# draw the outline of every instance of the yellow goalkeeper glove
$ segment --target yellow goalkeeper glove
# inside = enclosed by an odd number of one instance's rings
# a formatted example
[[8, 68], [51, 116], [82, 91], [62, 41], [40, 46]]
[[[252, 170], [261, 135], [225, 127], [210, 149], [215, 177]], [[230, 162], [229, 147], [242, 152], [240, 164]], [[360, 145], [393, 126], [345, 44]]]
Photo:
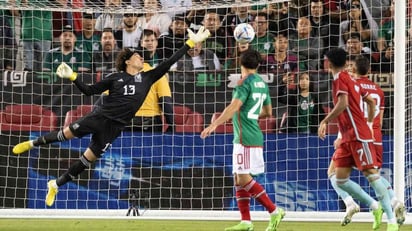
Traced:
[[210, 35], [211, 35], [208, 29], [205, 29], [204, 26], [201, 26], [196, 34], [190, 29], [187, 29], [189, 39], [186, 42], [187, 45], [191, 48], [193, 48], [197, 42], [198, 43], [205, 41]]
[[68, 79], [72, 81], [76, 80], [77, 76], [77, 73], [75, 72], [73, 72], [72, 68], [64, 62], [62, 62], [58, 67], [56, 71], [56, 73], [60, 78], [64, 78]]

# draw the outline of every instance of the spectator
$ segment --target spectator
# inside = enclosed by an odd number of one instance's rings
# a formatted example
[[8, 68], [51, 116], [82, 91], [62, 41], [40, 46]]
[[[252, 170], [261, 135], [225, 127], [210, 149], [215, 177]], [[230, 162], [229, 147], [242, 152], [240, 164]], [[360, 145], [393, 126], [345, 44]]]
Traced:
[[216, 54], [219, 59], [220, 63], [224, 63], [225, 59], [231, 55], [231, 51], [234, 47], [234, 42], [231, 36], [229, 37], [224, 27], [221, 23], [221, 17], [216, 10], [209, 10], [205, 15], [203, 22], [204, 27], [210, 31], [211, 35], [205, 42], [203, 47], [212, 51]]
[[255, 37], [251, 43], [252, 48], [256, 50], [261, 54], [262, 58], [262, 60], [266, 60], [268, 54], [273, 52], [273, 47], [272, 43], [274, 38], [273, 34], [270, 33], [268, 29], [268, 15], [265, 13], [261, 12], [256, 15], [253, 24], [255, 31]]
[[144, 50], [144, 59], [145, 63], [147, 63], [152, 67], [156, 67], [159, 63], [161, 60], [157, 47], [158, 47], [158, 41], [156, 35], [154, 31], [149, 29], [144, 29], [140, 43], [140, 45]]
[[[163, 132], [163, 124], [162, 115], [164, 116], [165, 120], [168, 125], [167, 132], [172, 132], [174, 127], [173, 112], [173, 102], [172, 98], [171, 91], [168, 80], [167, 75], [164, 75], [157, 81], [152, 85], [142, 105], [135, 115], [131, 122], [130, 129], [131, 131], [152, 132]], [[143, 71], [148, 71], [154, 68], [149, 65], [146, 61], [143, 68]]]
[[393, 0], [391, 1], [390, 12], [390, 17], [389, 19], [384, 21], [379, 29], [379, 31], [377, 43], [377, 52], [381, 52], [385, 51], [388, 46], [393, 43], [394, 33], [394, 15], [395, 1]]
[[13, 31], [12, 20], [12, 14], [17, 12], [7, 10], [0, 10], [0, 61], [1, 59], [0, 66], [0, 70], [12, 70], [15, 68], [15, 64], [17, 45], [14, 35]]
[[298, 72], [298, 59], [296, 55], [290, 52], [288, 48], [289, 44], [287, 36], [283, 33], [279, 33], [275, 35], [273, 43], [274, 49], [273, 53], [268, 54], [266, 62], [260, 65], [260, 71], [266, 72], [273, 73], [277, 76], [281, 75], [282, 77], [285, 73], [294, 72]]
[[170, 25], [168, 33], [163, 34], [159, 37], [158, 42], [158, 48], [161, 53], [161, 57], [166, 58], [168, 58], [172, 56], [174, 52], [178, 50], [181, 46], [183, 46], [185, 41], [186, 31], [188, 29], [190, 22], [182, 15], [176, 15], [173, 19], [171, 25]]
[[361, 2], [364, 8], [368, 9], [372, 17], [376, 22], [380, 22], [383, 17], [385, 17], [384, 15], [390, 7], [391, 1], [392, 0], [361, 0]]
[[63, 28], [63, 32], [60, 36], [60, 46], [49, 51], [46, 56], [43, 66], [43, 71], [52, 72], [56, 72], [58, 66], [63, 62], [67, 63], [75, 72], [82, 72], [91, 70], [90, 63], [90, 59], [82, 60], [90, 56], [83, 55], [83, 51], [75, 47], [76, 38], [73, 32], [73, 29], [71, 25], [67, 25]]
[[297, 34], [291, 34], [289, 41], [289, 45], [290, 49], [298, 55], [299, 65], [299, 71], [312, 70], [318, 70], [320, 67], [320, 59], [322, 56], [321, 48], [323, 47], [323, 41], [318, 37], [312, 37], [311, 34], [312, 27], [310, 21], [307, 17], [302, 17], [298, 19], [297, 28]]
[[[214, 1], [204, 0], [193, 0], [193, 6], [196, 6], [196, 8], [192, 9], [188, 12], [186, 17], [190, 22], [189, 28], [193, 29], [194, 30], [198, 30], [203, 24], [204, 26], [204, 18], [206, 14], [209, 7], [209, 2], [213, 2]], [[229, 10], [226, 8], [218, 8], [212, 10], [219, 15], [225, 15], [229, 13]]]
[[174, 68], [178, 71], [217, 71], [221, 69], [219, 60], [217, 56], [210, 50], [202, 48], [202, 44], [200, 43], [195, 45], [195, 47], [188, 50], [184, 57], [183, 57], [171, 68], [174, 69]]
[[157, 36], [157, 37], [163, 33], [167, 33], [170, 25], [172, 21], [169, 15], [168, 15], [164, 13], [158, 13], [159, 9], [161, 9], [161, 5], [159, 1], [160, 0], [144, 0], [143, 8], [145, 13], [144, 14], [144, 15], [139, 17], [137, 21], [137, 25], [139, 28], [146, 29], [150, 29], [156, 32]]
[[378, 26], [377, 24], [370, 14], [368, 9], [362, 4], [360, 0], [352, 0], [348, 6], [349, 11], [349, 15], [348, 19], [340, 23], [340, 28], [339, 47], [343, 48], [350, 33], [354, 32], [358, 32], [361, 36], [361, 40], [364, 46], [370, 49], [371, 51], [375, 49], [374, 43], [377, 39], [378, 33]]
[[249, 49], [250, 45], [249, 43], [236, 43], [236, 48], [231, 56], [227, 58], [224, 64], [224, 70], [231, 71], [233, 71], [237, 73], [240, 73], [240, 55], [245, 51]]
[[392, 73], [394, 72], [394, 47], [392, 42], [387, 45], [387, 46], [383, 51], [379, 53], [379, 59], [372, 59], [372, 61], [371, 70], [375, 72]]
[[284, 33], [291, 32], [296, 29], [296, 19], [292, 17], [289, 17], [289, 11], [288, 2], [283, 2], [281, 3], [273, 3], [269, 4], [268, 9], [269, 31], [272, 32], [279, 32]]
[[[232, 35], [235, 28], [238, 24], [243, 23], [251, 23], [253, 20], [253, 15], [249, 14], [250, 6], [246, 6], [242, 5], [244, 6], [234, 6], [232, 9], [234, 13], [227, 14], [224, 18], [221, 25], [225, 26], [226, 30], [228, 34]], [[242, 0], [235, 0], [235, 4], [237, 3], [239, 4], [246, 1]]]
[[95, 30], [100, 31], [101, 31], [105, 28], [112, 28], [115, 30], [120, 30], [122, 26], [123, 18], [123, 14], [116, 13], [112, 13], [114, 12], [119, 9], [120, 9], [122, 4], [122, 0], [105, 0], [105, 7], [108, 11], [108, 13], [103, 13], [97, 18], [95, 26]]
[[309, 18], [311, 23], [312, 29], [311, 34], [312, 32], [312, 37], [317, 37], [323, 40], [323, 44], [322, 53], [323, 54], [326, 48], [331, 49], [329, 48], [338, 47], [339, 35], [339, 25], [331, 22], [331, 18], [329, 14], [324, 12], [324, 7], [323, 0], [310, 0], [310, 11]]
[[101, 38], [99, 34], [95, 33], [94, 29], [95, 27], [95, 18], [93, 13], [88, 12], [84, 12], [82, 15], [82, 32], [76, 36], [76, 42], [75, 46], [80, 49], [83, 50], [85, 55], [89, 55], [91, 59], [93, 52], [99, 51], [101, 50], [100, 43]]
[[326, 13], [330, 16], [332, 23], [335, 23], [340, 24], [340, 22], [346, 20], [347, 18], [347, 2], [349, 1], [342, 1], [328, 0], [324, 0], [324, 8]]
[[292, 133], [317, 133], [319, 121], [323, 120], [324, 116], [324, 113], [321, 106], [319, 105], [317, 96], [312, 89], [313, 86], [310, 82], [310, 76], [308, 72], [304, 72], [299, 74], [299, 80], [297, 89], [288, 87], [290, 84], [294, 84], [294, 79], [290, 75], [283, 77], [283, 84], [279, 88], [279, 96], [278, 101], [286, 105], [288, 109], [287, 114], [287, 123], [286, 128], [287, 132]]
[[186, 13], [192, 6], [192, 1], [190, 0], [178, 0], [180, 1], [172, 0], [160, 0], [160, 3], [162, 7], [162, 10], [166, 11], [167, 13], [170, 17], [174, 17], [175, 15], [182, 14]]
[[346, 42], [346, 50], [348, 53], [348, 55], [363, 55], [369, 59], [370, 61], [370, 51], [369, 49], [364, 47], [362, 42], [360, 34], [356, 32], [352, 32], [354, 33], [350, 33]]
[[142, 32], [142, 28], [139, 28], [136, 23], [137, 23], [137, 15], [134, 13], [125, 13], [123, 16], [123, 23], [124, 25], [122, 29], [120, 30], [115, 31], [115, 37], [117, 41], [117, 44], [119, 48], [135, 48], [139, 47], [139, 42]]
[[104, 28], [101, 37], [101, 41], [100, 41], [102, 49], [101, 51], [97, 51], [93, 53], [93, 63], [92, 61], [93, 67], [93, 72], [96, 73], [102, 73], [106, 72], [107, 73], [111, 73], [116, 71], [115, 62], [117, 55], [119, 51], [116, 45], [116, 41], [113, 33], [112, 28]]
[[[54, 46], [55, 44], [54, 43], [58, 42], [60, 36], [62, 32], [65, 25], [72, 25], [73, 23], [72, 19], [71, 14], [70, 12], [58, 11], [54, 11], [52, 12], [53, 32], [53, 43], [52, 47], [56, 47]], [[66, 0], [56, 0], [54, 3], [57, 8], [67, 8], [69, 7]]]
[[[192, 9], [187, 13], [186, 18], [190, 23], [188, 27], [194, 30], [197, 30], [203, 25], [204, 17], [206, 13], [206, 7], [204, 8], [198, 8]], [[198, 4], [200, 4], [199, 2]]]
[[[40, 71], [43, 61], [46, 52], [50, 50], [53, 37], [52, 31], [52, 12], [44, 10], [21, 10], [21, 18], [21, 40], [23, 43], [24, 69], [31, 71]], [[21, 2], [22, 6], [34, 7], [41, 2], [39, 1], [34, 1], [22, 0]]]

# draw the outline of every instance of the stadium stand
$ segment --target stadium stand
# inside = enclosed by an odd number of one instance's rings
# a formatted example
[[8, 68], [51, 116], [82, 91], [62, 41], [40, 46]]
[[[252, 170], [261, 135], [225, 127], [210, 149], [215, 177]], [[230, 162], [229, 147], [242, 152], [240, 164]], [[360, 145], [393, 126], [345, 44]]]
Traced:
[[0, 111], [0, 130], [3, 131], [51, 131], [57, 129], [57, 117], [54, 112], [43, 107], [39, 105], [22, 104], [6, 105], [5, 109]]

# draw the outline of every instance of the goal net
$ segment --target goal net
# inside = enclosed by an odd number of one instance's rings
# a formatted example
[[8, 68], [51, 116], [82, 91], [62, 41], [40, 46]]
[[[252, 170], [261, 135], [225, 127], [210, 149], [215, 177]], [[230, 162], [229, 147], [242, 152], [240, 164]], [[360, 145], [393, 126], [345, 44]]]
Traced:
[[[392, 8], [400, 9], [392, 16], [391, 1], [383, 1], [378, 5], [369, 0], [354, 1], [345, 5], [339, 1], [313, 1], [303, 0], [281, 1], [160, 1], [162, 5], [153, 10], [139, 1], [29, 1], [21, 0], [0, 2], [1, 91], [0, 112], [0, 206], [6, 214], [12, 214], [9, 209], [23, 209], [50, 215], [44, 202], [48, 180], [58, 178], [89, 146], [90, 136], [35, 148], [21, 155], [12, 155], [12, 149], [16, 144], [62, 128], [90, 111], [101, 96], [86, 96], [67, 80], [62, 80], [55, 75], [55, 68], [63, 61], [69, 63], [79, 74], [80, 80], [89, 84], [96, 83], [114, 70], [114, 62], [103, 61], [102, 57], [115, 56], [117, 50], [106, 50], [103, 34], [109, 27], [114, 33], [116, 48], [141, 46], [145, 29], [154, 30], [158, 48], [155, 55], [148, 58], [152, 65], [156, 65], [176, 51], [183, 43], [185, 37], [175, 28], [182, 24], [196, 31], [202, 24], [213, 32], [198, 56], [190, 52], [173, 66], [168, 74], [174, 109], [174, 129], [156, 133], [137, 131], [128, 128], [113, 143], [109, 150], [87, 170], [76, 179], [60, 188], [53, 208], [56, 212], [72, 210], [76, 214], [98, 210], [120, 211], [123, 216], [132, 205], [141, 210], [164, 212], [172, 210], [171, 216], [180, 211], [202, 211], [208, 214], [238, 210], [233, 185], [231, 162], [233, 131], [230, 121], [218, 128], [215, 134], [204, 140], [199, 137], [200, 131], [230, 103], [233, 89], [240, 78], [238, 58], [242, 48], [233, 38], [233, 29], [238, 23], [247, 22], [254, 26], [256, 37], [249, 45], [260, 52], [263, 58], [258, 72], [270, 87], [274, 118], [259, 121], [265, 137], [266, 174], [255, 177], [265, 188], [271, 200], [297, 218], [338, 219], [346, 209], [332, 188], [328, 179], [327, 170], [333, 151], [333, 143], [337, 134], [337, 122], [329, 123], [327, 140], [322, 141], [317, 136], [317, 122], [304, 129], [294, 111], [316, 107], [317, 112], [305, 119], [312, 122], [320, 119], [333, 108], [331, 100], [331, 80], [324, 55], [329, 48], [342, 47], [355, 54], [359, 43], [361, 54], [370, 58], [372, 69], [369, 77], [381, 86], [385, 93], [385, 111], [383, 119], [383, 130], [384, 163], [381, 174], [392, 183], [399, 199], [405, 201], [407, 212], [411, 210], [411, 172], [410, 121], [411, 61], [410, 42], [404, 38], [393, 38], [394, 26], [390, 22], [395, 18], [407, 28], [410, 9], [398, 1]], [[296, 101], [300, 75], [309, 75], [311, 96], [311, 101]], [[356, 10], [361, 11], [362, 25], [369, 30], [369, 38], [363, 38], [351, 19]], [[364, 177], [355, 170], [351, 178], [374, 196]], [[252, 202], [251, 209], [257, 212], [265, 210], [258, 203]], [[392, 48], [407, 55], [393, 55]], [[67, 38], [71, 33], [78, 39]], [[362, 211], [367, 213], [367, 209], [363, 204]], [[404, 29], [397, 34], [406, 34]]]

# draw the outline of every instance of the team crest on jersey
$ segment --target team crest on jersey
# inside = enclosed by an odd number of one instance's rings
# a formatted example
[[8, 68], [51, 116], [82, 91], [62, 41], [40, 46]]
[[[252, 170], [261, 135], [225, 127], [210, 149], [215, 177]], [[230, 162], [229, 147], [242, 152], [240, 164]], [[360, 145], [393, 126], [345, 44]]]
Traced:
[[358, 85], [355, 85], [355, 91], [358, 92], [360, 91], [360, 89]]
[[74, 123], [72, 126], [74, 130], [76, 130], [81, 126], [77, 123]]
[[140, 73], [136, 75], [134, 77], [135, 82], [142, 82], [141, 74]]

